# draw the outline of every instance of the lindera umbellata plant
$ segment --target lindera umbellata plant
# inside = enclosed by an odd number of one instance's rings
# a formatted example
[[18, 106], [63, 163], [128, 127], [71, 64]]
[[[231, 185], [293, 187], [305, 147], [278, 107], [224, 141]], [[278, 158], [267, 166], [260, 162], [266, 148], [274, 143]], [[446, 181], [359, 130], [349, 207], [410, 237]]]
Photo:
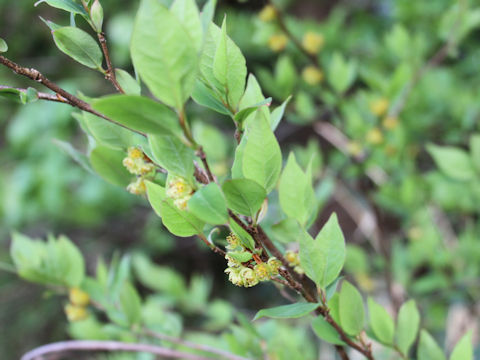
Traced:
[[[276, 282], [291, 297], [292, 304], [258, 311], [255, 320], [264, 317], [284, 319], [306, 317], [316, 335], [325, 342], [333, 344], [340, 358], [348, 359], [358, 353], [367, 359], [398, 358], [442, 359], [447, 357], [426, 330], [420, 330], [420, 314], [413, 299], [401, 304], [395, 322], [385, 308], [372, 298], [367, 299], [368, 317], [365, 310], [363, 297], [353, 284], [340, 277], [346, 255], [344, 238], [334, 213], [314, 237], [308, 232], [317, 217], [319, 206], [313, 185], [313, 158], [304, 169], [294, 154], [285, 154], [285, 164], [274, 132], [282, 119], [289, 98], [277, 107], [271, 106], [272, 98], [265, 99], [254, 75], [247, 75], [247, 66], [241, 51], [227, 35], [226, 18], [220, 27], [212, 23], [215, 2], [207, 2], [200, 13], [194, 0], [176, 0], [169, 8], [157, 0], [142, 0], [136, 17], [131, 44], [132, 62], [138, 77], [148, 89], [142, 89], [139, 81], [126, 71], [113, 68], [102, 27], [103, 10], [99, 0], [78, 2], [46, 0], [47, 4], [72, 13], [71, 25], [65, 27], [46, 20], [58, 48], [78, 62], [103, 74], [119, 94], [94, 99], [84, 95], [76, 96], [66, 91], [37, 70], [22, 66], [1, 55], [0, 62], [18, 74], [31, 79], [50, 89], [53, 93], [2, 86], [0, 91], [24, 102], [43, 100], [63, 103], [81, 110], [74, 115], [89, 139], [88, 157], [79, 153], [68, 144], [62, 144], [82, 166], [136, 195], [145, 196], [168, 230], [178, 237], [197, 236], [214, 252], [225, 258], [226, 274], [233, 284], [247, 288], [258, 286], [261, 282]], [[86, 276], [84, 261], [78, 249], [65, 237], [51, 238], [45, 243], [14, 233], [11, 253], [19, 275], [28, 280], [47, 285], [58, 293], [69, 295], [64, 309], [69, 320], [76, 323], [103, 312], [123, 342], [101, 341], [67, 342], [43, 347], [24, 355], [26, 360], [51, 352], [79, 349], [133, 351], [180, 358], [201, 358], [196, 355], [152, 344], [152, 339], [170, 342], [210, 357], [236, 359], [265, 357], [257, 346], [243, 344], [239, 332], [222, 348], [206, 347], [167, 336], [153, 329], [146, 314], [153, 312], [127, 278], [125, 262], [113, 262], [109, 269], [100, 262], [95, 277]], [[230, 118], [235, 128], [231, 141], [236, 146], [235, 159], [227, 175], [218, 176], [210, 167], [207, 153], [195, 137], [190, 125], [187, 108], [191, 98], [200, 106]], [[284, 251], [270, 225], [264, 222], [268, 212], [268, 199], [277, 192], [282, 214], [277, 220], [280, 230], [299, 244], [299, 252]], [[269, 37], [269, 45], [273, 51], [281, 51], [293, 37], [284, 22], [279, 21], [283, 32]], [[450, 359], [472, 359], [471, 333], [467, 333], [451, 353]], [[311, 59], [320, 49], [323, 40], [318, 34], [310, 33], [298, 45]], [[336, 56], [335, 67], [348, 69], [346, 80], [332, 84], [335, 91], [345, 92], [353, 80], [353, 66]], [[157, 274], [159, 283], [165, 279], [142, 259], [137, 257], [135, 269], [139, 278], [151, 272]], [[302, 74], [315, 86], [323, 77], [318, 67], [311, 65]], [[384, 98], [371, 104], [371, 112], [382, 116], [390, 105]], [[277, 8], [267, 7], [262, 14], [264, 20], [277, 17]], [[258, 342], [263, 338], [247, 321], [242, 324]], [[98, 40], [80, 27], [84, 22], [74, 20], [85, 19]], [[368, 136], [372, 143], [379, 143], [380, 133], [374, 130]], [[267, 349], [280, 358], [289, 357], [280, 349]], [[229, 234], [220, 242], [217, 233], [227, 227]], [[440, 163], [443, 156], [433, 145], [431, 151]], [[0, 39], [0, 51], [7, 52], [6, 42]], [[386, 123], [393, 127], [395, 117], [391, 116]], [[353, 142], [349, 150], [356, 153]], [[412, 348], [418, 337], [416, 352]]]

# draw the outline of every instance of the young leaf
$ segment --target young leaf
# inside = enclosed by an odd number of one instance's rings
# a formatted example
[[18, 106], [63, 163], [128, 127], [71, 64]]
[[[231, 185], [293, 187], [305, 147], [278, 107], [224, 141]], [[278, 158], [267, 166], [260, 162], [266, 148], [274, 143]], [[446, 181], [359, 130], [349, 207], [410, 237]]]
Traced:
[[293, 96], [289, 96], [282, 104], [272, 111], [271, 116], [271, 127], [272, 131], [275, 131], [278, 126], [284, 115], [285, 109], [292, 97]]
[[371, 298], [369, 296], [368, 301], [368, 306], [370, 321], [370, 325], [377, 339], [381, 342], [388, 345], [392, 345], [394, 336], [394, 323], [389, 313], [380, 305]]
[[126, 156], [126, 153], [122, 151], [118, 151], [104, 146], [96, 146], [90, 154], [90, 162], [94, 171], [107, 181], [115, 185], [123, 187], [127, 186], [130, 182], [132, 177], [131, 175], [122, 164], [123, 160]]
[[171, 6], [170, 11], [180, 20], [191, 39], [197, 51], [199, 53], [203, 43], [203, 30], [202, 25], [200, 19], [199, 11], [195, 0], [175, 0]]
[[311, 181], [311, 176], [304, 173], [296, 161], [294, 154], [290, 153], [287, 163], [280, 178], [279, 185], [279, 198], [280, 204], [284, 213], [298, 221], [304, 227], [315, 207], [315, 196], [313, 187]]
[[89, 163], [88, 160], [87, 156], [78, 150], [73, 147], [71, 143], [64, 141], [63, 141], [56, 139], [52, 139], [53, 143], [57, 146], [73, 159], [76, 162], [87, 171], [91, 173], [91, 174], [95, 174]]
[[469, 331], [459, 340], [452, 352], [450, 356], [449, 360], [473, 360], [472, 332], [470, 331]]
[[467, 181], [473, 179], [475, 176], [475, 170], [473, 166], [472, 161], [468, 154], [463, 149], [447, 146], [439, 146], [432, 144], [427, 145], [427, 150], [430, 154], [441, 171], [446, 175], [454, 179]]
[[267, 98], [262, 101], [251, 106], [243, 109], [236, 113], [234, 117], [235, 122], [239, 124], [241, 124], [245, 122], [249, 117], [253, 113], [258, 110], [264, 112], [266, 118], [269, 118], [269, 111], [266, 106], [268, 106], [271, 104], [272, 98]]
[[217, 1], [218, 0], [208, 0], [203, 7], [201, 14], [201, 21], [203, 32], [205, 38], [213, 18]]
[[127, 95], [140, 95], [141, 93], [141, 87], [138, 81], [130, 75], [127, 71], [120, 69], [115, 69], [115, 72], [116, 78], [118, 82]]
[[131, 326], [140, 323], [141, 319], [141, 309], [142, 311], [141, 301], [140, 297], [137, 291], [130, 282], [125, 282], [120, 293], [120, 304], [121, 310], [126, 317], [129, 325]]
[[94, 0], [93, 4], [91, 5], [90, 12], [90, 16], [93, 24], [94, 24], [95, 29], [99, 34], [102, 30], [103, 23], [104, 17], [104, 13], [103, 8], [99, 0]]
[[133, 63], [140, 76], [147, 85], [152, 93], [160, 100], [169, 106], [181, 109], [184, 103], [192, 92], [197, 72], [197, 52], [191, 38], [178, 18], [157, 0], [142, 0], [136, 18], [132, 36], [131, 51]]
[[254, 118], [254, 115], [250, 116], [255, 110], [260, 108], [260, 111], [263, 115], [268, 121], [270, 124], [270, 112], [268, 108], [270, 105], [272, 100], [271, 98], [265, 99], [260, 86], [256, 78], [252, 73], [248, 77], [247, 86], [239, 104], [239, 112], [235, 116], [235, 121], [240, 124], [244, 123], [249, 118]]
[[219, 186], [214, 183], [210, 183], [197, 191], [188, 202], [188, 208], [192, 214], [209, 224], [218, 225], [228, 223], [228, 215], [225, 198]]
[[218, 43], [214, 57], [213, 68], [213, 74], [225, 90], [227, 97], [227, 102], [235, 109], [244, 92], [245, 80], [247, 72], [245, 59], [238, 47], [229, 40], [226, 33], [226, 17], [222, 23], [221, 36]]
[[162, 221], [166, 228], [173, 234], [182, 237], [187, 237], [201, 233], [205, 223], [203, 222], [188, 211], [179, 209], [173, 204], [173, 200], [166, 197], [165, 190], [163, 187], [154, 183], [147, 181], [146, 183], [148, 199], [153, 209], [162, 219]]
[[312, 312], [320, 305], [316, 303], [293, 303], [295, 304], [284, 305], [272, 308], [267, 309], [263, 309], [257, 312], [253, 320], [256, 320], [265, 317], [282, 319], [287, 318], [299, 318], [304, 316]]
[[343, 234], [338, 223], [336, 213], [332, 214], [327, 222], [318, 234], [314, 241], [309, 234], [305, 232], [300, 238], [300, 262], [307, 275], [318, 284], [321, 288], [325, 288], [337, 278], [345, 262], [345, 243]]
[[251, 250], [255, 249], [255, 243], [251, 235], [232, 219], [231, 218], [229, 223], [232, 231], [240, 240], [243, 246]]
[[232, 115], [230, 111], [217, 97], [211, 89], [207, 87], [203, 82], [197, 81], [194, 88], [192, 95], [193, 100], [198, 104], [202, 106], [207, 107], [221, 114], [228, 115]]
[[347, 334], [354, 336], [360, 333], [363, 328], [365, 319], [365, 311], [362, 297], [358, 290], [353, 285], [346, 281], [344, 281], [339, 295], [339, 314], [341, 326]]
[[245, 179], [234, 179], [225, 182], [222, 187], [227, 202], [227, 206], [237, 213], [252, 217], [257, 213], [266, 197], [265, 189], [253, 180]]
[[8, 50], [8, 46], [4, 39], [0, 38], [0, 53], [7, 52]]
[[74, 14], [78, 14], [86, 17], [88, 15], [83, 6], [79, 4], [72, 0], [40, 0], [35, 3], [35, 7], [39, 4], [44, 2], [53, 7], [56, 8], [70, 12]]
[[328, 68], [328, 80], [336, 92], [340, 94], [345, 92], [352, 84], [355, 79], [356, 75], [356, 64], [352, 61], [348, 61], [340, 54], [336, 52], [333, 56]]
[[266, 189], [267, 194], [271, 192], [276, 185], [278, 179], [281, 171], [282, 161], [281, 151], [278, 143], [266, 119], [257, 112], [255, 118], [247, 128], [247, 133], [244, 135], [247, 139], [243, 152], [242, 165], [242, 170], [244, 177], [256, 181]]
[[401, 352], [407, 357], [410, 348], [414, 342], [417, 336], [420, 323], [420, 315], [414, 300], [409, 300], [402, 305], [399, 311], [397, 320], [396, 339], [396, 343]]
[[294, 242], [298, 240], [298, 235], [302, 230], [300, 226], [296, 220], [292, 218], [286, 218], [278, 223], [271, 226], [272, 236], [278, 241], [284, 243], [289, 243]]
[[312, 320], [311, 324], [312, 328], [317, 336], [321, 339], [329, 343], [337, 345], [345, 345], [345, 343], [341, 340], [340, 336], [336, 330], [322, 317], [318, 316]]
[[426, 330], [422, 330], [420, 334], [420, 338], [418, 347], [417, 352], [417, 360], [433, 360], [431, 359], [440, 360], [447, 360], [443, 352], [434, 339]]
[[156, 161], [168, 171], [175, 175], [181, 176], [186, 179], [190, 179], [194, 173], [194, 154], [193, 150], [185, 145], [177, 137], [165, 135], [152, 135], [148, 137], [151, 150]]
[[101, 69], [103, 59], [103, 55], [97, 42], [86, 32], [76, 27], [63, 27], [52, 31], [52, 32], [55, 43], [60, 50], [78, 62], [92, 69]]
[[176, 114], [171, 110], [162, 104], [143, 96], [129, 95], [111, 95], [95, 100], [92, 105], [94, 109], [98, 111], [117, 122], [132, 129], [146, 133], [156, 135], [179, 134], [181, 131]]

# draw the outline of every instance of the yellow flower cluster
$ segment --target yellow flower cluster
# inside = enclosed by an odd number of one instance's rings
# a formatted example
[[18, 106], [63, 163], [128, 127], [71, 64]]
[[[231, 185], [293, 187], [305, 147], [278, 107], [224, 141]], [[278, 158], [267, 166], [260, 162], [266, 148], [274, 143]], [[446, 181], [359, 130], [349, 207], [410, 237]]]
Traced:
[[300, 265], [299, 253], [289, 250], [287, 250], [285, 254], [285, 258], [291, 267], [293, 267], [294, 271], [298, 273], [299, 274], [303, 274], [305, 273], [303, 269]]
[[138, 195], [142, 195], [146, 193], [145, 177], [152, 173], [155, 169], [154, 165], [145, 155], [142, 150], [136, 147], [129, 147], [127, 153], [127, 157], [123, 159], [123, 164], [130, 173], [138, 176], [135, 180], [127, 186], [127, 191], [133, 194]]
[[90, 303], [90, 299], [88, 294], [80, 289], [75, 287], [69, 290], [69, 300], [70, 302], [66, 305], [64, 309], [68, 320], [72, 322], [77, 321], [85, 320], [88, 316], [87, 307]]
[[272, 277], [278, 275], [281, 262], [277, 259], [273, 257], [268, 259], [267, 263], [263, 262], [255, 263], [251, 262], [246, 266], [228, 254], [231, 251], [245, 251], [245, 249], [236, 235], [230, 234], [226, 239], [228, 243], [227, 248], [228, 251], [226, 257], [228, 267], [225, 271], [229, 277], [229, 281], [238, 286], [248, 287], [252, 287], [256, 285], [260, 282], [267, 281]]
[[384, 139], [383, 133], [382, 132], [379, 128], [375, 127], [374, 127], [367, 132], [366, 139], [367, 142], [373, 145], [379, 145], [383, 143]]
[[277, 15], [277, 12], [274, 6], [270, 5], [267, 5], [263, 7], [263, 8], [259, 13], [258, 15], [260, 20], [264, 22], [270, 22], [276, 19]]
[[325, 40], [323, 35], [315, 32], [309, 31], [304, 34], [302, 41], [302, 46], [305, 50], [307, 52], [312, 55], [314, 55], [318, 53], [322, 48], [324, 44]]
[[390, 104], [389, 100], [387, 98], [381, 97], [383, 98], [378, 98], [374, 100], [369, 103], [369, 108], [372, 113], [373, 114], [377, 116], [382, 116], [386, 113], [389, 108]]
[[281, 33], [279, 34], [275, 34], [270, 37], [268, 41], [268, 45], [271, 50], [276, 52], [280, 52], [284, 50], [286, 47], [288, 43], [288, 38], [285, 34]]
[[308, 84], [313, 86], [317, 85], [322, 82], [324, 78], [324, 74], [320, 69], [315, 66], [311, 65], [309, 65], [304, 68], [302, 72], [302, 77], [304, 81]]
[[166, 192], [166, 196], [174, 200], [174, 204], [177, 208], [181, 210], [186, 210], [188, 201], [194, 192], [193, 187], [187, 183], [185, 179], [181, 177], [174, 177], [169, 180], [167, 184], [167, 188]]

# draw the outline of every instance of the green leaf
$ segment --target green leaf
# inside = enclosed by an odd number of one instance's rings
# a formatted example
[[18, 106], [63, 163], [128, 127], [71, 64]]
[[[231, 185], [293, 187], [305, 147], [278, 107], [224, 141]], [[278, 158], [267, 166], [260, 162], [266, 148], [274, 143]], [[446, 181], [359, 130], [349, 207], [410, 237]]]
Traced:
[[240, 214], [252, 217], [257, 213], [266, 197], [265, 189], [256, 182], [248, 179], [234, 179], [225, 182], [222, 186], [223, 191], [225, 195], [227, 206], [234, 211]]
[[226, 115], [232, 115], [230, 111], [217, 97], [214, 92], [203, 83], [201, 81], [197, 81], [194, 88], [192, 95], [193, 100], [198, 104], [209, 108], [219, 113]]
[[51, 31], [54, 31], [63, 27], [63, 26], [57, 24], [49, 20], [47, 20], [40, 16], [39, 18], [48, 26]]
[[96, 31], [99, 33], [102, 31], [103, 22], [104, 18], [104, 13], [103, 8], [99, 0], [94, 0], [92, 6], [91, 4], [90, 13], [90, 17], [94, 26]]
[[229, 251], [228, 254], [228, 256], [241, 263], [247, 262], [247, 261], [251, 260], [253, 256], [252, 253], [251, 253], [247, 251]]
[[240, 50], [233, 42], [229, 41], [226, 31], [226, 17], [224, 19], [221, 30], [221, 36], [217, 44], [213, 65], [213, 73], [215, 77], [223, 87], [227, 96], [228, 103], [235, 109], [245, 90], [245, 80], [247, 72], [245, 59]]
[[232, 231], [240, 240], [243, 246], [253, 251], [255, 247], [255, 243], [251, 235], [232, 219], [230, 219], [230, 227]]
[[193, 90], [197, 72], [197, 52], [190, 36], [178, 18], [166, 8], [158, 0], [142, 0], [135, 22], [131, 44], [131, 51], [133, 63], [140, 76], [147, 85], [152, 93], [160, 100], [169, 106], [181, 109]]
[[267, 309], [263, 309], [257, 312], [253, 320], [256, 320], [265, 317], [281, 319], [290, 318], [299, 318], [304, 316], [308, 314], [313, 311], [321, 305], [314, 303], [296, 303], [294, 304], [284, 305], [272, 308]]
[[475, 171], [470, 157], [467, 152], [459, 148], [447, 146], [439, 146], [432, 144], [427, 145], [427, 150], [430, 154], [441, 171], [447, 176], [457, 180], [462, 180], [466, 181], [475, 178]]
[[272, 98], [267, 98], [260, 102], [249, 107], [245, 108], [241, 110], [235, 114], [234, 119], [236, 123], [241, 124], [246, 121], [249, 117], [251, 115], [256, 111], [261, 110], [259, 111], [266, 110], [267, 115], [268, 113], [269, 115], [267, 107], [271, 105]]
[[284, 115], [285, 109], [292, 97], [293, 96], [289, 96], [283, 103], [274, 110], [272, 111], [271, 116], [271, 127], [272, 131], [275, 131], [278, 126]]
[[94, 171], [107, 181], [115, 185], [123, 187], [127, 186], [131, 182], [132, 176], [122, 164], [123, 160], [126, 156], [125, 152], [116, 150], [103, 146], [96, 146], [90, 154], [90, 162]]
[[188, 180], [194, 175], [194, 154], [193, 150], [185, 145], [177, 138], [172, 136], [162, 135], [155, 136], [154, 134], [148, 137], [151, 150], [156, 161], [169, 172], [182, 177]]
[[279, 145], [266, 119], [257, 112], [255, 118], [247, 128], [246, 137], [246, 143], [243, 151], [242, 166], [242, 171], [245, 178], [256, 181], [266, 189], [267, 194], [271, 192], [275, 186], [280, 175], [282, 163], [282, 157]]
[[298, 235], [302, 230], [302, 229], [296, 220], [292, 218], [287, 218], [274, 225], [272, 225], [271, 230], [274, 238], [278, 241], [284, 243], [289, 243], [298, 241]]
[[345, 92], [353, 83], [355, 79], [356, 75], [356, 65], [353, 61], [347, 62], [341, 54], [335, 53], [333, 56], [328, 68], [328, 80], [331, 85], [337, 93], [341, 94]]
[[336, 330], [322, 317], [318, 316], [312, 320], [311, 324], [312, 328], [317, 336], [321, 339], [329, 343], [337, 345], [345, 345], [345, 343], [341, 340], [340, 336]]
[[414, 300], [409, 300], [402, 305], [399, 311], [397, 320], [396, 339], [396, 343], [398, 347], [403, 354], [407, 356], [410, 348], [413, 344], [417, 336], [419, 328], [420, 322], [420, 315]]
[[120, 293], [120, 305], [122, 313], [126, 316], [129, 325], [131, 326], [140, 323], [141, 319], [141, 309], [142, 311], [141, 299], [137, 291], [130, 282], [125, 282]]
[[392, 345], [394, 337], [394, 324], [393, 320], [388, 312], [379, 304], [369, 297], [367, 301], [368, 305], [369, 314], [370, 320], [370, 325], [377, 339], [381, 342], [387, 345]]
[[363, 329], [365, 318], [365, 311], [362, 297], [358, 290], [353, 285], [346, 281], [344, 281], [339, 295], [339, 314], [341, 326], [347, 334], [354, 336], [360, 333]]
[[417, 360], [433, 360], [431, 359], [440, 360], [447, 360], [442, 350], [438, 345], [434, 339], [426, 330], [422, 330], [420, 334], [420, 338], [418, 347], [417, 352]]
[[192, 214], [208, 224], [217, 225], [228, 223], [228, 215], [225, 198], [219, 186], [213, 182], [197, 190], [188, 202], [188, 208]]
[[450, 356], [449, 360], [473, 360], [472, 332], [470, 331], [469, 331], [459, 340], [452, 352]]
[[240, 142], [237, 147], [236, 147], [234, 160], [231, 171], [233, 179], [242, 178], [244, 177], [242, 167], [243, 169], [243, 160], [244, 152], [247, 140], [245, 136], [243, 136]]
[[180, 20], [191, 39], [191, 43], [192, 41], [198, 53], [201, 50], [203, 42], [203, 30], [201, 22], [198, 8], [195, 0], [175, 0], [171, 6], [170, 11]]
[[76, 27], [63, 27], [52, 32], [55, 43], [60, 50], [78, 62], [92, 69], [101, 69], [102, 67], [103, 55], [97, 42], [86, 32]]
[[116, 78], [118, 82], [127, 95], [140, 95], [141, 93], [141, 87], [138, 81], [130, 75], [127, 71], [120, 69], [115, 69], [115, 72]]
[[98, 111], [117, 122], [132, 129], [146, 133], [157, 135], [180, 134], [181, 131], [176, 114], [171, 110], [162, 104], [143, 96], [129, 95], [112, 95], [95, 100], [92, 105], [94, 109]]
[[8, 46], [4, 39], [0, 38], [0, 53], [7, 52], [8, 50]]
[[78, 150], [73, 147], [71, 143], [63, 141], [57, 139], [53, 139], [52, 142], [62, 150], [87, 171], [91, 173], [91, 174], [95, 174], [89, 163], [88, 158], [87, 156]]
[[209, 28], [212, 22], [212, 20], [214, 16], [215, 9], [217, 2], [217, 0], [208, 0], [203, 7], [201, 14], [201, 20], [204, 37], [206, 37]]
[[271, 98], [265, 99], [260, 86], [256, 78], [252, 73], [248, 77], [247, 86], [239, 104], [240, 111], [235, 115], [235, 121], [240, 124], [246, 121], [250, 118], [254, 118], [256, 116], [251, 115], [256, 109], [260, 109], [260, 111], [266, 119], [270, 122], [270, 113], [268, 107], [271, 103], [272, 99]]
[[470, 154], [471, 160], [478, 174], [479, 171], [480, 173], [480, 134], [473, 134], [470, 138]]
[[201, 233], [205, 223], [186, 210], [180, 210], [173, 204], [173, 200], [166, 197], [165, 189], [159, 185], [148, 181], [146, 181], [148, 199], [153, 209], [162, 219], [162, 221], [166, 228], [173, 234], [182, 237], [187, 237]]
[[293, 153], [290, 153], [287, 163], [280, 178], [279, 185], [279, 199], [281, 207], [285, 214], [297, 220], [303, 226], [305, 226], [316, 205], [314, 189], [313, 188], [311, 178], [308, 174], [304, 173], [298, 164]]
[[79, 4], [72, 0], [40, 0], [35, 3], [35, 7], [39, 4], [44, 2], [53, 7], [56, 8], [70, 12], [74, 14], [78, 14], [86, 17], [88, 15], [83, 6]]
[[307, 275], [319, 285], [323, 289], [331, 283], [337, 278], [341, 271], [345, 261], [345, 241], [335, 213], [333, 213], [327, 222], [318, 234], [315, 240], [306, 232], [300, 238], [300, 262]]

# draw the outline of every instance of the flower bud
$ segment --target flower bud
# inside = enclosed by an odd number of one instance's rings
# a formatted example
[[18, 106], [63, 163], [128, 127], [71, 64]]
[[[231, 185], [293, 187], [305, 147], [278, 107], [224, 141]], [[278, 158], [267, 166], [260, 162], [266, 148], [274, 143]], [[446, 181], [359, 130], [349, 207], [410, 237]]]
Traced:
[[64, 309], [66, 315], [68, 320], [71, 322], [80, 321], [85, 319], [88, 317], [88, 313], [85, 307], [72, 305], [73, 304], [67, 304]]
[[69, 289], [69, 299], [72, 304], [76, 306], [84, 307], [88, 305], [90, 301], [90, 298], [88, 294], [82, 290], [76, 287]]
[[377, 116], [381, 116], [385, 114], [388, 109], [390, 104], [388, 99], [386, 98], [379, 98], [374, 100], [369, 103], [369, 108], [372, 113], [373, 114]]
[[240, 240], [235, 234], [231, 233], [230, 235], [226, 237], [226, 240], [228, 244], [227, 246], [228, 250], [234, 250], [240, 247], [244, 248], [243, 247]]
[[193, 189], [190, 184], [188, 184], [184, 178], [180, 177], [175, 177], [171, 179], [170, 179], [167, 185], [167, 189], [166, 194], [169, 197], [173, 199], [180, 199], [192, 194], [193, 190]]
[[95, 0], [92, 5], [90, 11], [90, 17], [94, 26], [96, 31], [100, 33], [102, 30], [104, 15], [103, 9], [99, 1], [100, 0]]
[[265, 263], [262, 263], [255, 265], [254, 268], [255, 273], [259, 281], [266, 281], [270, 279], [271, 270], [269, 265]]
[[144, 195], [146, 192], [146, 186], [143, 178], [142, 177], [138, 177], [134, 182], [130, 183], [127, 187], [127, 191], [135, 195]]
[[273, 5], [267, 5], [260, 11], [259, 15], [258, 15], [260, 20], [264, 22], [269, 22], [275, 20], [277, 16], [277, 12]]
[[314, 55], [318, 53], [321, 49], [323, 46], [325, 41], [323, 36], [324, 35], [310, 31], [304, 34], [302, 41], [302, 47], [310, 54]]
[[123, 159], [123, 164], [127, 169], [131, 173], [135, 175], [145, 175], [153, 171], [154, 171], [155, 167], [153, 163], [145, 161], [145, 157], [143, 151], [135, 147], [130, 147], [128, 150], [128, 154], [126, 158]]
[[288, 42], [288, 37], [284, 34], [275, 34], [270, 37], [268, 41], [268, 45], [270, 49], [276, 52], [280, 52], [284, 50]]
[[290, 250], [287, 250], [285, 254], [285, 258], [291, 266], [295, 266], [299, 264], [299, 257], [298, 253], [295, 252]]
[[302, 72], [302, 77], [304, 81], [308, 84], [313, 86], [317, 85], [323, 81], [324, 75], [322, 71], [315, 66], [311, 65], [306, 67], [305, 67]]

